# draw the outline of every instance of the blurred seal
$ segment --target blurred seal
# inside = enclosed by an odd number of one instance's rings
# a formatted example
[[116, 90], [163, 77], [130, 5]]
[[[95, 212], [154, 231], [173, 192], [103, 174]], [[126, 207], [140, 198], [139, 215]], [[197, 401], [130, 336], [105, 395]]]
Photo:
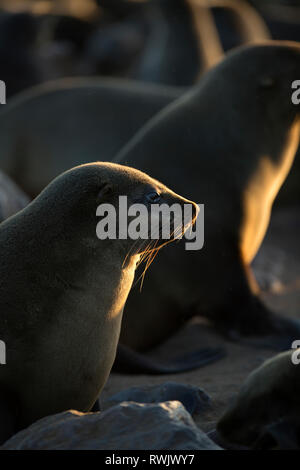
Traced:
[[180, 95], [179, 89], [147, 84], [127, 80], [93, 78], [95, 79], [66, 79], [54, 81], [34, 88], [21, 94], [1, 109], [0, 118], [0, 167], [30, 195], [35, 196], [54, 178], [64, 171], [77, 165], [99, 160], [109, 161], [146, 122], [165, 106]]
[[[217, 427], [218, 433], [228, 444], [241, 445], [263, 449], [269, 448], [288, 449], [300, 449], [300, 421], [299, 417], [300, 409], [300, 372], [299, 363], [300, 349], [282, 353], [268, 360], [261, 366], [252, 372], [246, 380], [233, 404], [225, 413], [219, 422]], [[293, 355], [297, 362], [293, 364]]]
[[[273, 202], [292, 165], [299, 141], [299, 107], [291, 102], [291, 83], [300, 73], [300, 47], [298, 43], [275, 41], [260, 45], [242, 47], [229, 54], [224, 61], [205, 75], [200, 85], [171, 104], [146, 124], [118, 155], [114, 161], [136, 167], [171, 185], [179, 193], [185, 192], [192, 200], [205, 204], [205, 241], [203, 250], [185, 252], [184, 247], [179, 245], [165, 251], [151, 271], [142, 292], [133, 289], [127, 302], [125, 320], [122, 327], [121, 340], [135, 349], [149, 348], [163, 340], [181, 326], [184, 320], [198, 314], [208, 317], [218, 329], [232, 339], [274, 348], [287, 349], [300, 333], [300, 322], [273, 314], [260, 300], [258, 287], [251, 272], [250, 265], [260, 246], [268, 226]], [[159, 321], [160, 329], [151, 327]]]

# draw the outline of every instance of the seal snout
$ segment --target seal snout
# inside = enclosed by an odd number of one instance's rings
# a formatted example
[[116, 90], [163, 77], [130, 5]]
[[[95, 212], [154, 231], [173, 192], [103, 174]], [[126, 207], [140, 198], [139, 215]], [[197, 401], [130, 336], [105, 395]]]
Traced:
[[199, 205], [192, 201], [187, 199], [184, 199], [183, 206], [184, 208], [189, 207], [191, 208], [191, 215], [190, 220], [187, 220], [186, 223], [186, 229], [189, 227], [194, 225], [198, 217], [200, 210]]
[[176, 239], [185, 235], [186, 231], [195, 224], [197, 218], [200, 210], [198, 205], [194, 202], [179, 195], [173, 192], [167, 199], [168, 204], [172, 207], [178, 206], [179, 210], [172, 213], [172, 222], [174, 227], [174, 231], [172, 235], [172, 239]]
[[194, 225], [199, 214], [200, 210], [199, 206], [195, 203], [191, 201], [190, 201], [192, 205], [192, 211], [193, 209], [192, 215], [193, 213], [192, 221], [192, 225]]

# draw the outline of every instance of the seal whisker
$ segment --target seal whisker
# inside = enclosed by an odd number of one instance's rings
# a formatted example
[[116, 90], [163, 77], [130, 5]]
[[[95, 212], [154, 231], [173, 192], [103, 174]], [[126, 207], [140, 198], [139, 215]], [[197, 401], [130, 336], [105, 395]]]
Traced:
[[[139, 259], [138, 267], [143, 262], [147, 263], [146, 264], [146, 268], [144, 269], [147, 269], [149, 259], [154, 251], [156, 251], [155, 246], [157, 245], [158, 241], [159, 240], [150, 240], [152, 241], [148, 244], [147, 245], [140, 260]], [[134, 286], [137, 285], [137, 284], [143, 276], [145, 271], [143, 271], [143, 272], [138, 278], [134, 284]]]
[[142, 289], [144, 280], [146, 272], [155, 258], [157, 254], [161, 247], [156, 248], [158, 241], [159, 240], [156, 240], [153, 247], [149, 252], [149, 254], [147, 262], [144, 270], [141, 277], [141, 281], [140, 292]]
[[142, 290], [144, 282], [146, 272], [150, 266], [159, 251], [162, 247], [163, 245], [158, 246], [160, 247], [156, 247], [158, 242], [158, 240], [157, 239], [153, 245], [153, 249], [152, 247], [150, 251], [149, 249], [148, 259], [145, 268], [143, 272], [139, 278], [138, 281], [141, 279], [141, 282], [140, 291]]
[[122, 267], [123, 269], [126, 264], [126, 262], [128, 258], [130, 255], [131, 253], [132, 255], [133, 251], [137, 244], [138, 240], [136, 240], [133, 244], [131, 248], [128, 251], [123, 262]]
[[146, 262], [146, 261], [150, 254], [152, 249], [152, 247], [154, 244], [154, 242], [152, 241], [149, 243], [148, 243], [145, 249], [146, 250], [142, 252], [142, 255], [138, 264], [139, 266], [142, 262]]

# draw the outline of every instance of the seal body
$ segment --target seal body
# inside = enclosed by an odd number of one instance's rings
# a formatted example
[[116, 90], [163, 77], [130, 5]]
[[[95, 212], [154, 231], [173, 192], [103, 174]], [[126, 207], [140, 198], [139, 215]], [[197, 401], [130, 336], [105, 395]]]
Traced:
[[160, 86], [139, 84], [135, 81], [95, 79], [66, 79], [52, 82], [35, 88], [22, 94], [1, 109], [0, 118], [0, 133], [1, 137], [0, 168], [12, 178], [29, 194], [35, 196], [54, 178], [64, 171], [79, 164], [87, 163], [101, 159], [110, 160], [149, 119], [179, 95], [179, 90]]
[[[56, 179], [31, 203], [23, 210], [0, 225], [1, 254], [0, 337], [6, 346], [6, 364], [0, 366], [0, 394], [14, 400], [14, 429], [19, 429], [44, 416], [72, 408], [81, 411], [90, 410], [105, 383], [115, 358], [121, 323], [123, 308], [133, 280], [136, 265], [145, 249], [145, 240], [97, 239], [96, 234], [96, 207], [102, 203], [111, 203], [116, 209], [119, 195], [127, 195], [129, 203], [138, 202], [149, 205], [148, 195], [158, 191], [162, 201], [168, 204], [176, 202], [183, 205], [190, 202], [169, 190], [162, 184], [136, 170], [113, 164], [95, 163], [78, 167], [63, 174]], [[0, 408], [10, 409], [10, 403], [4, 406], [2, 400]], [[195, 213], [199, 209], [192, 202]]]
[[[100, 0], [99, 5], [108, 16], [110, 23], [106, 28], [100, 28], [91, 40], [94, 52], [101, 65], [105, 52], [108, 65], [113, 64], [116, 70], [110, 68], [108, 75], [112, 75], [117, 71], [119, 75], [125, 75], [138, 80], [155, 82], [173, 86], [191, 86], [197, 80], [201, 63], [201, 52], [198, 42], [198, 35], [194, 23], [194, 14], [187, 0], [160, 0], [153, 2], [126, 2], [122, 1], [110, 2]], [[89, 56], [89, 48], [87, 48], [87, 56]]]
[[[254, 447], [278, 444], [282, 449], [282, 444], [288, 442], [288, 446], [294, 447], [295, 443], [291, 439], [291, 429], [298, 430], [298, 440], [300, 425], [299, 419], [300, 405], [299, 399], [300, 385], [300, 370], [298, 366], [300, 350], [291, 350], [280, 354], [266, 361], [249, 375], [242, 387], [236, 399], [218, 423], [218, 432], [228, 443]], [[294, 355], [297, 362], [293, 362]], [[299, 439], [296, 447], [299, 448]]]
[[[261, 335], [263, 345], [269, 344], [265, 336], [274, 337], [269, 343], [271, 347], [287, 347], [300, 335], [297, 324], [272, 315], [259, 299], [257, 287], [249, 266], [263, 239], [269, 220], [273, 202], [291, 167], [299, 140], [299, 108], [291, 103], [291, 84], [295, 76], [300, 75], [300, 49], [297, 43], [271, 42], [264, 45], [239, 48], [205, 76], [200, 85], [171, 104], [146, 124], [142, 130], [131, 140], [115, 159], [150, 173], [172, 185], [177, 192], [186, 192], [190, 198], [205, 205], [205, 240], [203, 249], [185, 253], [179, 245], [164, 253], [148, 277], [148, 281], [141, 293], [133, 289], [127, 303], [121, 338], [124, 343], [140, 349], [150, 347], [166, 338], [181, 325], [183, 320], [197, 314], [209, 317], [219, 328], [233, 339]], [[154, 317], [160, 320], [160, 330], [152, 328]], [[156, 295], [154, 299], [151, 294], [155, 289]], [[143, 316], [137, 314], [143, 308]]]
[[201, 51], [197, 31], [194, 24], [194, 14], [192, 9], [186, 0], [162, 0], [162, 1], [145, 4], [145, 9], [144, 16], [147, 23], [149, 32], [146, 38], [144, 49], [132, 70], [130, 76], [136, 79], [180, 87], [192, 86], [198, 79], [202, 63]]

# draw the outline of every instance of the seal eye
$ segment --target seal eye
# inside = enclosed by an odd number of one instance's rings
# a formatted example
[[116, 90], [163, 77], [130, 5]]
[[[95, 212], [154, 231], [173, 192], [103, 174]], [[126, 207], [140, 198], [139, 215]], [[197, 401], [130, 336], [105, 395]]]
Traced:
[[146, 196], [147, 201], [152, 204], [157, 203], [161, 200], [161, 197], [157, 192], [153, 191], [149, 193]]

